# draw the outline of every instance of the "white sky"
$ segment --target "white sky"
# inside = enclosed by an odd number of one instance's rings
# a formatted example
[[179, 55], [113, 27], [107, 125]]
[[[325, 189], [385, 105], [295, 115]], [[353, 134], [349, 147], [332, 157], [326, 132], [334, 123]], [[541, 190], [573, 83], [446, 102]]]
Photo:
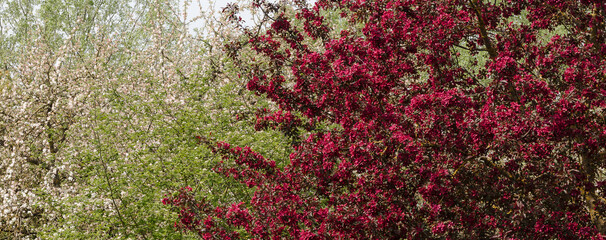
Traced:
[[[200, 9], [207, 12], [210, 11], [210, 6], [214, 6], [215, 11], [218, 15], [224, 7], [226, 7], [228, 3], [238, 2], [238, 0], [180, 0], [181, 11], [183, 8], [183, 1], [187, 1], [190, 2], [187, 9], [187, 20], [190, 20], [200, 15]], [[242, 11], [242, 8], [238, 15], [245, 21], [245, 25], [252, 26], [252, 14], [248, 11]], [[197, 22], [193, 22], [190, 26], [190, 30], [202, 27], [202, 20]], [[240, 4], [250, 3], [253, 0], [239, 0]], [[308, 4], [312, 5], [317, 1], [315, 0], [307, 0]], [[281, 1], [279, 0], [268, 0], [266, 1], [274, 2]]]
[[[187, 22], [193, 19], [196, 17], [200, 16], [200, 10], [207, 12], [210, 12], [211, 9], [210, 6], [214, 6], [214, 10], [218, 17], [222, 9], [227, 6], [228, 3], [233, 3], [238, 1], [234, 0], [202, 0], [196, 1], [198, 0], [194, 0], [189, 3], [187, 10]], [[245, 11], [241, 11], [239, 14], [245, 22], [250, 24], [252, 20], [252, 16], [249, 12]], [[191, 23], [190, 28], [191, 30], [202, 27], [202, 21], [197, 21]], [[184, 3], [180, 1], [181, 9]]]

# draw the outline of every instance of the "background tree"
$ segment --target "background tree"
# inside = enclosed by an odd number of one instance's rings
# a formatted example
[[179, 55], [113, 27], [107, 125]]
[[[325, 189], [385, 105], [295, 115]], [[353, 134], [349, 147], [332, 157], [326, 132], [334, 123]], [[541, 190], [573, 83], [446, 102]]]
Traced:
[[[278, 129], [294, 139], [288, 165], [281, 169], [273, 160], [251, 150], [220, 142], [206, 141], [207, 147], [228, 159], [216, 168], [218, 172], [246, 184], [255, 191], [249, 201], [224, 204], [195, 200], [190, 189], [185, 188], [163, 201], [180, 210], [179, 227], [196, 233], [203, 238], [276, 238], [326, 239], [339, 238], [372, 239], [511, 239], [603, 239], [605, 234], [606, 197], [604, 177], [606, 150], [606, 101], [604, 22], [606, 6], [602, 1], [389, 1], [336, 1], [320, 0], [311, 8], [301, 1], [296, 1], [296, 19], [289, 17], [283, 8], [261, 2], [255, 3], [271, 17], [271, 27], [250, 30], [246, 42], [264, 58], [244, 68], [249, 89], [272, 100], [281, 108], [274, 112], [260, 112], [257, 127]], [[350, 26], [335, 28], [326, 16], [336, 11]]]
[[[83, 138], [75, 137], [80, 129], [75, 121], [85, 115], [89, 104], [91, 90], [97, 82], [89, 82], [91, 69], [98, 69], [103, 62], [94, 60], [111, 54], [112, 44], [108, 44], [108, 37], [103, 37], [107, 32], [96, 27], [102, 26], [115, 30], [126, 18], [124, 13], [112, 8], [119, 4], [115, 2], [99, 3], [74, 1], [66, 3], [62, 2], [13, 1], [2, 4], [2, 34], [3, 42], [1, 53], [4, 71], [1, 77], [2, 92], [1, 96], [2, 112], [0, 120], [2, 139], [0, 169], [2, 180], [0, 209], [3, 213], [0, 218], [2, 237], [11, 238], [21, 238], [35, 233], [34, 229], [39, 227], [54, 214], [44, 214], [43, 194], [58, 199], [71, 195], [78, 188], [73, 184], [72, 165], [69, 160], [73, 148], [83, 142]], [[111, 21], [112, 15], [121, 15], [117, 20]], [[94, 27], [94, 22], [100, 24]]]
[[210, 170], [221, 159], [199, 144], [196, 136], [212, 134], [212, 137], [251, 146], [269, 156], [285, 159], [288, 152], [285, 138], [273, 131], [257, 132], [248, 124], [254, 117], [255, 108], [273, 105], [249, 93], [240, 91], [246, 85], [238, 77], [233, 65], [224, 55], [220, 47], [226, 40], [239, 35], [239, 31], [224, 21], [217, 12], [208, 11], [199, 18], [203, 23], [200, 35], [190, 28], [191, 20], [182, 10], [193, 2], [159, 1], [14, 1], [1, 4], [2, 27], [0, 55], [3, 69], [0, 78], [0, 239], [180, 239], [188, 236], [173, 229], [175, 214], [164, 207], [160, 201], [165, 194], [176, 191], [181, 185], [199, 185], [196, 190], [218, 204], [245, 199], [250, 190], [216, 174]]

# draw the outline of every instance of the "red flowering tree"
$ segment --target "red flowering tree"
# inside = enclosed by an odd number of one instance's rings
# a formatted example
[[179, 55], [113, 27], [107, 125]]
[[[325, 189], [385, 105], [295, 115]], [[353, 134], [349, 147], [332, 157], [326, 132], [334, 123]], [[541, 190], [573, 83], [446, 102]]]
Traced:
[[[249, 89], [266, 96], [279, 105], [279, 111], [260, 111], [257, 117], [257, 127], [279, 129], [292, 138], [293, 151], [288, 165], [282, 168], [248, 148], [234, 147], [222, 142], [204, 141], [226, 160], [215, 170], [248, 185], [256, 191], [246, 203], [227, 203], [217, 206], [198, 200], [187, 189], [163, 201], [181, 210], [177, 226], [197, 233], [203, 238], [317, 239], [604, 239], [606, 232], [606, 186], [604, 170], [606, 166], [606, 59], [605, 28], [606, 4], [596, 0], [499, 1], [455, 0], [416, 1], [412, 0], [319, 0], [312, 9], [297, 2], [296, 18], [289, 18], [282, 8], [264, 8], [274, 10], [272, 26], [262, 34], [250, 33], [249, 44], [263, 57], [263, 62], [246, 69], [250, 74]], [[326, 18], [337, 12], [348, 24], [334, 25], [337, 20]]]

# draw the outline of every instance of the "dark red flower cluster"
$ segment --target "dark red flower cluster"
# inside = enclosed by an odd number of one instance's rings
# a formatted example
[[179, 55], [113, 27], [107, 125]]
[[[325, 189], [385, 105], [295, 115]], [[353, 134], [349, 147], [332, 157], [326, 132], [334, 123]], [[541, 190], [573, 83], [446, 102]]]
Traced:
[[[545, 0], [541, 1], [417, 0], [319, 0], [313, 8], [299, 7], [297, 16], [304, 25], [301, 29], [282, 13], [265, 35], [250, 38], [255, 50], [271, 59], [271, 66], [281, 71], [254, 71], [248, 88], [277, 102], [282, 110], [272, 114], [259, 114], [258, 128], [274, 127], [297, 134], [301, 141], [294, 141], [289, 165], [282, 169], [248, 148], [240, 149], [222, 143], [212, 148], [236, 164], [218, 167], [218, 171], [235, 178], [256, 190], [250, 201], [229, 206], [184, 208], [179, 227], [204, 233], [228, 234], [220, 231], [245, 231], [250, 237], [262, 239], [545, 239], [604, 239], [606, 232], [606, 62], [605, 24], [606, 4], [602, 1]], [[334, 35], [332, 24], [321, 15], [332, 11], [340, 12], [352, 27]], [[166, 201], [175, 206], [199, 206], [183, 204], [180, 199], [192, 199], [189, 192]], [[303, 44], [301, 38], [321, 41], [321, 51]], [[340, 126], [334, 128], [318, 127], [326, 123]], [[220, 229], [212, 221], [222, 221]]]
[[[237, 214], [242, 211], [238, 211], [239, 205], [234, 205], [226, 211], [223, 207], [218, 207], [214, 209], [207, 203], [203, 201], [197, 201], [191, 193], [192, 192], [192, 188], [188, 186], [180, 189], [174, 196], [166, 197], [161, 201], [165, 205], [169, 205], [176, 206], [179, 213], [178, 217], [179, 221], [175, 222], [175, 227], [182, 230], [195, 232], [204, 239], [238, 239], [240, 235], [236, 232], [225, 230], [225, 223], [221, 220], [234, 218], [234, 213]], [[239, 214], [236, 221], [240, 221], [241, 217]]]

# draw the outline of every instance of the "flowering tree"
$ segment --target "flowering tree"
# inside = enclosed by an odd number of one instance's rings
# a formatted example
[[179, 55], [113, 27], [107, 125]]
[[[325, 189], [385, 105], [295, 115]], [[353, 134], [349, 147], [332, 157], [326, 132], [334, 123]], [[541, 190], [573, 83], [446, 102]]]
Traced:
[[[240, 31], [215, 12], [207, 10], [200, 18], [203, 34], [196, 34], [190, 26], [192, 20], [185, 11], [193, 1], [84, 1], [14, 1], [0, 5], [0, 239], [182, 239], [184, 234], [173, 230], [174, 213], [165, 208], [159, 200], [182, 185], [195, 183], [199, 185], [196, 190], [216, 202], [240, 201], [251, 191], [232, 180], [224, 179], [210, 170], [220, 158], [213, 156], [209, 150], [197, 144], [196, 135], [212, 133], [213, 137], [251, 146], [266, 155], [284, 159], [288, 156], [286, 141], [275, 131], [256, 132], [248, 123], [257, 107], [271, 107], [269, 103], [250, 93], [239, 94], [246, 84], [240, 80], [220, 47], [225, 41], [239, 35]], [[240, 120], [231, 119], [235, 115], [241, 115]], [[250, 103], [257, 98], [257, 106]]]
[[[108, 33], [120, 30], [118, 26], [126, 19], [124, 12], [114, 11], [110, 8], [120, 6], [115, 2], [107, 2], [108, 6], [87, 2], [69, 2], [61, 3], [54, 1], [39, 3], [28, 1], [14, 1], [0, 5], [3, 22], [1, 35], [3, 43], [0, 50], [3, 65], [0, 77], [0, 130], [0, 213], [0, 238], [25, 238], [35, 235], [36, 230], [46, 223], [58, 219], [57, 211], [53, 211], [44, 198], [63, 199], [78, 192], [75, 174], [74, 156], [78, 147], [87, 148], [86, 137], [82, 133], [86, 123], [77, 121], [90, 114], [92, 91], [100, 81], [91, 81], [105, 64], [111, 61], [100, 61], [116, 53], [115, 45]], [[120, 20], [110, 21], [112, 15], [121, 16]]]
[[[606, 61], [602, 55], [606, 52], [605, 31], [606, 4], [601, 1], [490, 1], [468, 0], [402, 1], [341, 1], [319, 0], [312, 9], [297, 0], [296, 18], [288, 17], [283, 8], [260, 2], [256, 2], [273, 20], [270, 28], [250, 31], [248, 42], [229, 46], [250, 45], [264, 58], [246, 68], [249, 89], [270, 99], [279, 105], [279, 111], [262, 110], [257, 115], [257, 128], [277, 128], [293, 138], [289, 165], [284, 167], [246, 147], [236, 147], [224, 142], [201, 141], [226, 159], [214, 169], [251, 187], [255, 192], [248, 201], [219, 204], [197, 199], [187, 187], [163, 201], [181, 211], [177, 227], [197, 233], [205, 239], [219, 238], [382, 239], [603, 239], [606, 233], [606, 186], [604, 171], [606, 164]], [[335, 24], [334, 12], [349, 24]]]

